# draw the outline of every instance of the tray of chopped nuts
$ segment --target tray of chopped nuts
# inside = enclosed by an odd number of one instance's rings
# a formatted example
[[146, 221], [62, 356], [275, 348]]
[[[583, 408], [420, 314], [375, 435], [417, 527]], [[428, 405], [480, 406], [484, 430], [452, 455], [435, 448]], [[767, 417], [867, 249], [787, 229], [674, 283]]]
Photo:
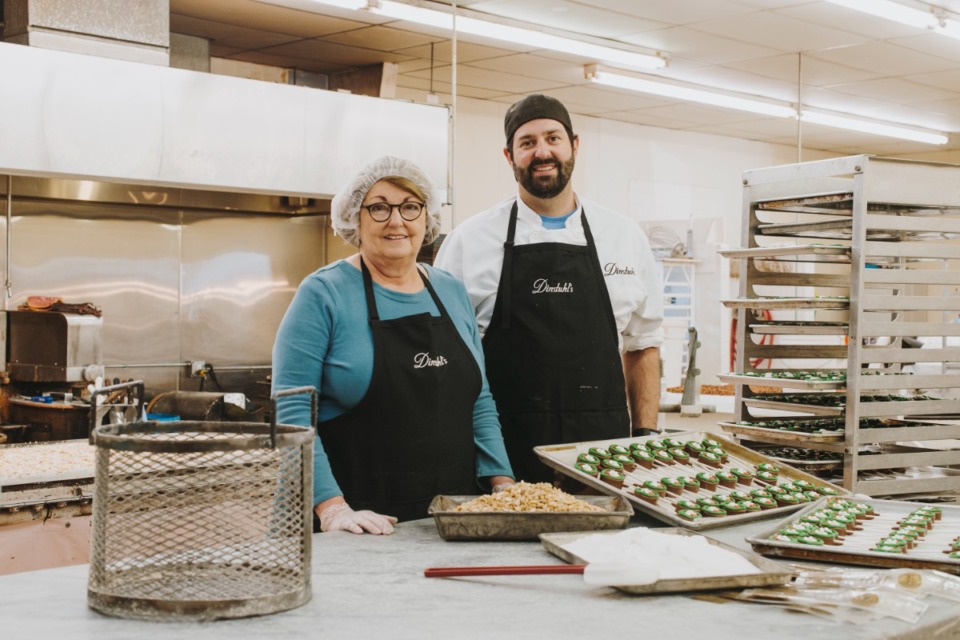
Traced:
[[537, 540], [540, 533], [618, 529], [624, 528], [635, 512], [626, 498], [603, 495], [572, 496], [546, 483], [532, 483], [520, 482], [500, 493], [478, 496], [462, 496], [440, 495], [435, 497], [427, 510], [434, 518], [440, 537], [447, 540]]

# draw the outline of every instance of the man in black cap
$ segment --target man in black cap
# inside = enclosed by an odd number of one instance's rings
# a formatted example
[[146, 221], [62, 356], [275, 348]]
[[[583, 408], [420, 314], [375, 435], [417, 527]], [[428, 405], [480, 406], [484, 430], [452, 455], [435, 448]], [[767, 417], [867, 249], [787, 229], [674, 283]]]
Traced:
[[503, 151], [518, 183], [518, 194], [460, 224], [443, 242], [435, 264], [464, 279], [482, 333], [487, 374], [500, 416], [506, 448], [518, 480], [551, 481], [554, 476], [532, 450], [538, 445], [620, 438], [656, 430], [659, 404], [659, 347], [662, 342], [662, 303], [658, 276], [648, 240], [638, 225], [616, 212], [578, 197], [570, 183], [580, 142], [567, 110], [559, 100], [543, 95], [529, 95], [508, 108], [504, 121], [506, 145]]

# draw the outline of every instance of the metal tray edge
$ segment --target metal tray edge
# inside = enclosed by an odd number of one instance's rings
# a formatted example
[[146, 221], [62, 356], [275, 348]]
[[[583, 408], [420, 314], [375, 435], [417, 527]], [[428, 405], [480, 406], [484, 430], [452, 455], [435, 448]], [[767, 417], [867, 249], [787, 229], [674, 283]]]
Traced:
[[[719, 576], [685, 579], [664, 579], [650, 585], [624, 586], [614, 586], [617, 590], [631, 594], [644, 594], [715, 590], [733, 588], [779, 585], [790, 581], [797, 574], [778, 562], [769, 560], [759, 554], [737, 548], [704, 535], [710, 544], [735, 553], [747, 559], [764, 573], [732, 576]], [[539, 535], [542, 546], [551, 554], [571, 564], [585, 564], [584, 560], [563, 548], [558, 537], [572, 537], [567, 543], [587, 535], [611, 535], [618, 532], [609, 531], [589, 532], [548, 533]], [[653, 529], [658, 533], [687, 536], [702, 535], [680, 528]]]

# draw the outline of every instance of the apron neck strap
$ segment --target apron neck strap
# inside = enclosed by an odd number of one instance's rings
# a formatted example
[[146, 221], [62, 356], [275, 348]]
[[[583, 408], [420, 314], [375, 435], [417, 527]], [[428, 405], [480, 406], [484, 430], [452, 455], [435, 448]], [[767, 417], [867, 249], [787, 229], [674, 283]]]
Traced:
[[[503, 245], [504, 249], [504, 253], [501, 271], [501, 280], [508, 283], [512, 282], [513, 249], [518, 216], [518, 205], [516, 199], [512, 206], [510, 214], [507, 233], [505, 241]], [[501, 303], [502, 307], [501, 320], [502, 329], [509, 329], [511, 325], [512, 307], [512, 287], [507, 286], [501, 293], [503, 297]]]
[[[368, 311], [368, 319], [371, 321], [379, 321], [380, 319], [376, 303], [373, 286], [372, 277], [366, 264], [362, 256], [360, 256], [360, 262], [366, 300]], [[441, 316], [446, 317], [447, 313], [439, 297], [432, 286], [429, 280], [417, 265], [417, 272], [434, 302]]]

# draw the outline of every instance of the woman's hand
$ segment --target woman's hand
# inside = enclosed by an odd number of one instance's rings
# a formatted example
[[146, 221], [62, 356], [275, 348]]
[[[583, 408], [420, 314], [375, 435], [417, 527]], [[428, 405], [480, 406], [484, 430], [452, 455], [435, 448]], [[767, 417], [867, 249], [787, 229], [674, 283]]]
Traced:
[[341, 530], [359, 534], [368, 533], [376, 535], [385, 535], [392, 534], [394, 530], [393, 524], [397, 522], [397, 517], [382, 515], [369, 510], [354, 511], [346, 502], [341, 500], [330, 504], [321, 510], [324, 504], [318, 505], [316, 509], [320, 520], [321, 530], [325, 532]]
[[504, 491], [513, 486], [515, 483], [514, 479], [508, 476], [494, 476], [490, 478], [491, 493], [498, 493]]

